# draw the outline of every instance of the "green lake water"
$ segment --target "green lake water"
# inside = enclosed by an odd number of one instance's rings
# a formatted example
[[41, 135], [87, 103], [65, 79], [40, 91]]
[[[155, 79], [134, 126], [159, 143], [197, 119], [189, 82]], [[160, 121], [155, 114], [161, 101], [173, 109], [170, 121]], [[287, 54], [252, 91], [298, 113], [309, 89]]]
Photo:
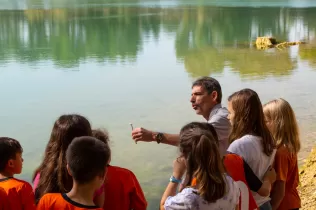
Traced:
[[[264, 103], [275, 98], [282, 97], [289, 101], [295, 110], [300, 127], [303, 147], [299, 155], [301, 164], [316, 141], [316, 1], [254, 1], [201, 1], [143, 1], [49, 0], [45, 1], [37, 0], [22, 1], [0, 0], [0, 135], [14, 137], [20, 141], [24, 149], [24, 165], [23, 172], [19, 177], [30, 181], [34, 169], [40, 162], [54, 122], [59, 115], [66, 113], [79, 113], [87, 117], [95, 128], [101, 127], [109, 130], [111, 136], [113, 153], [112, 164], [128, 168], [136, 174], [149, 202], [149, 209], [157, 209], [163, 191], [172, 172], [172, 160], [177, 156], [177, 148], [153, 143], [134, 143], [131, 138], [130, 122], [135, 127], [141, 126], [159, 131], [178, 132], [182, 125], [191, 121], [204, 121], [202, 117], [196, 116], [189, 103], [191, 82], [199, 76], [209, 75], [219, 79], [223, 89], [223, 105], [227, 104], [226, 98], [233, 92], [246, 87], [256, 90]], [[308, 44], [282, 49], [257, 50], [252, 45], [257, 36], [273, 36], [282, 41], [306, 41]]]

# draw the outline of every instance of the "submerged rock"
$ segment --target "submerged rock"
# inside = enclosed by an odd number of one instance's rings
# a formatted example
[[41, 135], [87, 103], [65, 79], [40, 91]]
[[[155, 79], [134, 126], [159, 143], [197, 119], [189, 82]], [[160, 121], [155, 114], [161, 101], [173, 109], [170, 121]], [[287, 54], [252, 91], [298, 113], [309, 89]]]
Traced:
[[284, 48], [290, 46], [301, 44], [302, 44], [306, 43], [301, 41], [295, 42], [279, 42], [273, 37], [257, 37], [255, 44], [258, 50], [259, 49], [263, 49], [276, 48], [281, 49], [279, 48]]

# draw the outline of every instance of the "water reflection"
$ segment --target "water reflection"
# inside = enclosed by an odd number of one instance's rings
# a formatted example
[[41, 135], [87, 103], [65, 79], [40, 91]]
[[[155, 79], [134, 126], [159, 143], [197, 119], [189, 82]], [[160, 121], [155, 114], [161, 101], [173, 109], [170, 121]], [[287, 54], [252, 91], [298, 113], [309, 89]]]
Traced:
[[309, 65], [315, 68], [316, 68], [316, 38], [309, 43], [309, 45], [300, 47], [299, 54], [300, 58], [304, 61], [307, 61]]
[[[120, 7], [73, 9], [52, 9], [46, 10], [36, 9], [21, 11], [0, 11], [0, 62], [4, 63], [11, 60], [16, 60], [20, 62], [33, 63], [45, 60], [52, 60], [58, 66], [64, 68], [77, 66], [81, 62], [91, 58], [98, 62], [135, 62], [138, 55], [142, 50], [146, 38], [151, 37], [158, 41], [161, 33], [167, 33], [175, 37], [175, 49], [178, 60], [183, 61], [186, 69], [193, 77], [210, 74], [214, 72], [222, 72], [226, 65], [242, 75], [253, 75], [263, 77], [267, 75], [288, 75], [295, 68], [297, 60], [290, 57], [289, 51], [280, 52], [276, 51], [264, 52], [252, 49], [251, 43], [258, 35], [274, 35], [280, 40], [309, 40], [314, 37], [316, 25], [313, 21], [316, 17], [316, 9], [312, 8], [305, 9], [277, 8], [224, 8], [199, 6], [192, 8], [140, 8]], [[313, 60], [314, 46], [300, 51], [299, 55], [304, 59]]]

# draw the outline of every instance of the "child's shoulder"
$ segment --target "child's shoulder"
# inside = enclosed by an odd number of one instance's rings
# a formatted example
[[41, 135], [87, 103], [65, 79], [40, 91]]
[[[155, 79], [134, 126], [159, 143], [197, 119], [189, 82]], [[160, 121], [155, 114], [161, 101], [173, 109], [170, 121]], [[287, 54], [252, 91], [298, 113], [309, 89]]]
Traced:
[[292, 154], [288, 148], [287, 146], [283, 145], [282, 145], [278, 147], [276, 152], [276, 156], [280, 155], [287, 156], [291, 156]]
[[282, 159], [295, 160], [296, 162], [297, 158], [297, 154], [292, 152], [284, 145], [283, 145], [279, 147], [278, 148], [276, 152], [275, 159]]
[[59, 203], [64, 200], [61, 193], [47, 193], [40, 199], [39, 204], [42, 205], [46, 205], [52, 203]]
[[13, 178], [14, 182], [15, 180], [16, 185], [17, 185], [24, 188], [31, 189], [32, 189], [32, 187], [30, 183], [26, 181], [19, 179]]
[[129, 169], [116, 166], [114, 166], [110, 165], [108, 168], [108, 172], [114, 174], [116, 174], [122, 176], [135, 176], [134, 173], [130, 170]]
[[27, 189], [28, 191], [28, 189], [32, 190], [32, 186], [26, 181], [20, 179], [14, 178], [9, 178], [3, 183], [6, 183], [8, 188], [8, 186], [11, 188], [23, 189]]

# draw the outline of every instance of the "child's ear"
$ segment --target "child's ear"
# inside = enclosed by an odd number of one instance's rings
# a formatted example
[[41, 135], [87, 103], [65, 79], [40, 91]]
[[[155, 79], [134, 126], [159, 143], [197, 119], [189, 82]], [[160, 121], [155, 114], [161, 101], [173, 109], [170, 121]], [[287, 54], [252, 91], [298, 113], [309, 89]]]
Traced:
[[7, 166], [7, 167], [12, 168], [14, 167], [14, 162], [11, 158], [9, 161], [8, 159]]
[[71, 176], [72, 176], [68, 163], [66, 166], [68, 174]]

